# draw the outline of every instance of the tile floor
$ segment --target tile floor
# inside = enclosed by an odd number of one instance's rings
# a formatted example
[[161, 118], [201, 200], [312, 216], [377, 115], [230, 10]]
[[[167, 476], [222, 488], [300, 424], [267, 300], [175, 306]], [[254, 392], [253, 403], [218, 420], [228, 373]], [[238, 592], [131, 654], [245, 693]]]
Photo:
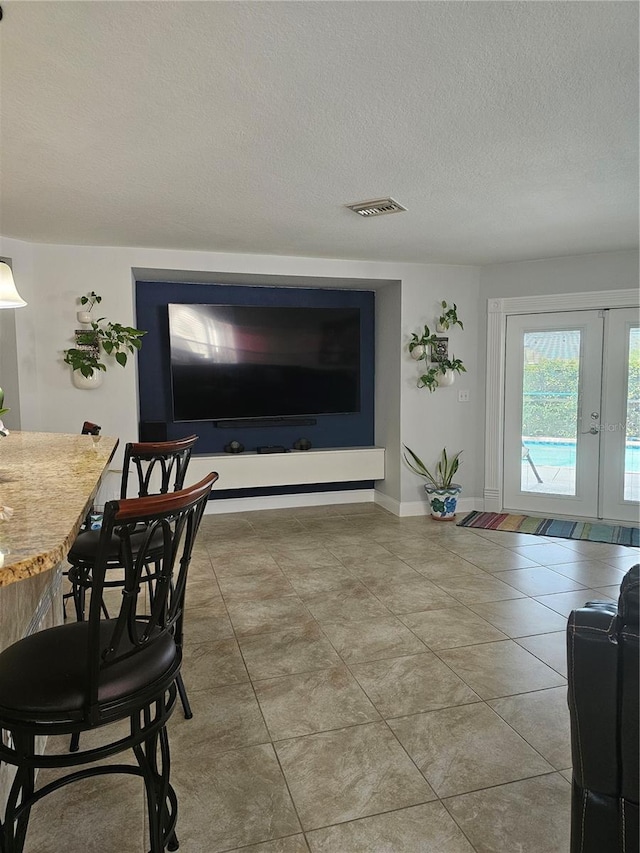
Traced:
[[[458, 528], [422, 517], [399, 519], [370, 503], [205, 517], [200, 533], [188, 589], [184, 674], [195, 716], [186, 722], [178, 708], [171, 721], [172, 779], [181, 801], [178, 829], [181, 853], [452, 853], [565, 853], [569, 850], [570, 752], [566, 698], [564, 631], [569, 610], [593, 598], [615, 598], [625, 569], [638, 560], [637, 552], [621, 547]], [[61, 790], [33, 809], [26, 853], [146, 853], [142, 788], [134, 778], [104, 777]]]

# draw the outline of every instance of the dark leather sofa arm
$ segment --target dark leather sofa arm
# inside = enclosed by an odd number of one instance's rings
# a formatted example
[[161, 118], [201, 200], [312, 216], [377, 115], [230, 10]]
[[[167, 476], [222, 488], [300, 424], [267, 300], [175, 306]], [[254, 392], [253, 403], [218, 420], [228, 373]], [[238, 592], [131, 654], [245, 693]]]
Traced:
[[639, 690], [639, 630], [638, 626], [640, 566], [634, 566], [623, 578], [618, 602], [591, 602], [570, 614], [567, 628], [568, 698], [571, 721], [573, 772], [571, 853], [627, 853], [638, 850], [639, 725], [638, 720]]

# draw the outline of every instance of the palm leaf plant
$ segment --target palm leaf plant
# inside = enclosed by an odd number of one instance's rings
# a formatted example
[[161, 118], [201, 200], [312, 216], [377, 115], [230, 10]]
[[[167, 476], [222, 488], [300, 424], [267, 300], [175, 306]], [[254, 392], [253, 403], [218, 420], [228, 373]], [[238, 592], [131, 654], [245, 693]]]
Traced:
[[433, 473], [429, 470], [415, 452], [411, 450], [408, 446], [404, 445], [405, 451], [404, 458], [411, 469], [420, 476], [427, 480], [428, 483], [436, 489], [448, 488], [452, 485], [454, 477], [458, 470], [460, 462], [459, 458], [462, 451], [457, 452], [454, 456], [448, 456], [446, 448], [443, 448], [440, 458], [437, 463]]

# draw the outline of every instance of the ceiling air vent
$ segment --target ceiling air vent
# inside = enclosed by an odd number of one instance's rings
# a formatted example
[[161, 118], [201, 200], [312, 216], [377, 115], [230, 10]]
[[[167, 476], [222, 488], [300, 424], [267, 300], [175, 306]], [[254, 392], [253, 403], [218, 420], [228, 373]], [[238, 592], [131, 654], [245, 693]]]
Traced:
[[392, 198], [382, 198], [345, 205], [351, 210], [364, 217], [376, 216], [404, 211], [408, 210]]

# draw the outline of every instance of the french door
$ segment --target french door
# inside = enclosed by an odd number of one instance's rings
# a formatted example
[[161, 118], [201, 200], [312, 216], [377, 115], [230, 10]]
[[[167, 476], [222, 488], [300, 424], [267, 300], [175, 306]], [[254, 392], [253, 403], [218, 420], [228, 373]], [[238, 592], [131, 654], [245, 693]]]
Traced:
[[504, 507], [510, 510], [634, 522], [638, 520], [640, 432], [640, 330], [636, 312], [624, 308], [605, 311], [577, 311], [543, 314], [515, 315], [507, 317], [505, 390], [504, 473]]

